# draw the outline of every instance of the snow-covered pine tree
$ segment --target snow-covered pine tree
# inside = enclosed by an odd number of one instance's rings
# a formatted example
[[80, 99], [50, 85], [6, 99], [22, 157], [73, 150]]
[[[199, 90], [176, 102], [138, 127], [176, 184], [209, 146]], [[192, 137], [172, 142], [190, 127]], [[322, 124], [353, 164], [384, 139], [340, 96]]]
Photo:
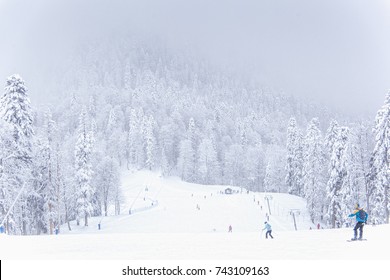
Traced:
[[197, 148], [198, 137], [197, 136], [197, 130], [194, 118], [191, 117], [189, 121], [187, 133], [187, 140], [188, 138], [191, 142], [193, 146], [193, 149], [196, 150]]
[[135, 165], [136, 163], [136, 146], [135, 148], [136, 143], [137, 129], [138, 129], [137, 124], [137, 117], [135, 109], [131, 109], [130, 111], [129, 124], [129, 128], [127, 140], [127, 152], [128, 156], [127, 157], [128, 159], [127, 166], [129, 170], [130, 165]]
[[333, 150], [335, 142], [339, 139], [339, 126], [336, 120], [332, 120], [328, 129], [327, 130], [325, 137], [325, 146], [327, 150], [328, 156], [330, 157], [334, 149]]
[[53, 179], [54, 160], [53, 149], [53, 142], [55, 126], [50, 109], [49, 109], [44, 113], [43, 128], [43, 132], [36, 142], [35, 149], [33, 149], [34, 155], [34, 159], [32, 163], [32, 184], [33, 188], [29, 192], [27, 196], [27, 207], [30, 218], [32, 222], [30, 233], [38, 234], [45, 233], [53, 234], [55, 225], [58, 225], [58, 194]]
[[[121, 109], [118, 105], [113, 108], [111, 108], [109, 113], [108, 118], [107, 124], [105, 132], [106, 148], [106, 153], [110, 156], [117, 159], [120, 166], [122, 165], [122, 160], [125, 156], [126, 144], [126, 136], [123, 130], [123, 125], [122, 120], [124, 117]], [[91, 120], [91, 124], [94, 122]]]
[[169, 164], [165, 150], [165, 147], [162, 147], [161, 152], [161, 162], [160, 167], [162, 176], [169, 176], [170, 174], [170, 168]]
[[137, 109], [130, 109], [129, 126], [129, 131], [127, 137], [127, 145], [128, 161], [128, 165], [136, 168], [142, 168], [145, 162], [144, 158], [145, 154], [144, 148], [143, 125], [144, 113], [142, 108]]
[[265, 191], [274, 192], [287, 192], [287, 188], [284, 180], [286, 176], [285, 171], [285, 159], [286, 157], [285, 150], [278, 145], [274, 144], [268, 147], [266, 154], [266, 158], [267, 164], [265, 173], [264, 184]]
[[196, 151], [197, 153], [196, 146], [197, 139], [196, 132], [196, 128], [194, 119], [190, 118], [185, 139], [181, 140], [179, 150], [179, 155], [177, 161], [177, 167], [179, 174], [183, 180], [194, 182], [196, 181]]
[[[59, 143], [57, 143], [55, 149], [55, 168], [54, 181], [56, 188], [57, 197], [58, 205], [58, 219], [59, 223], [57, 224], [57, 228], [60, 232], [60, 227], [63, 222], [67, 224], [69, 231], [71, 231], [70, 221], [71, 217], [75, 210], [72, 206], [74, 205], [74, 198], [75, 196], [70, 187], [71, 184], [67, 184], [70, 180], [67, 181], [65, 178], [64, 169], [65, 161], [63, 158]], [[73, 167], [72, 172], [73, 174]]]
[[119, 186], [120, 176], [119, 171], [119, 167], [116, 161], [109, 157], [106, 157], [102, 159], [97, 168], [98, 172], [97, 173], [97, 183], [101, 200], [102, 200], [104, 215], [107, 216], [108, 214], [108, 208], [110, 203], [115, 201], [115, 191]]
[[[362, 206], [366, 204], [365, 197], [365, 190], [364, 185], [365, 175], [362, 168], [360, 160], [359, 150], [357, 146], [358, 144], [358, 138], [354, 130], [351, 129], [349, 135], [349, 139], [347, 144], [345, 156], [346, 156], [346, 171], [347, 175], [344, 181], [344, 183], [341, 191], [342, 195], [342, 210], [344, 218], [348, 216], [351, 212], [351, 208], [358, 202]], [[364, 209], [367, 211], [367, 208]]]
[[193, 151], [192, 166], [191, 168], [194, 170], [194, 174], [192, 175], [192, 179], [194, 182], [198, 180], [197, 175], [197, 168], [198, 170], [197, 161], [198, 155], [197, 155], [199, 138], [197, 134], [197, 129], [196, 125], [195, 120], [191, 117], [188, 124], [187, 133], [187, 140], [189, 140], [191, 144], [191, 150]]
[[286, 173], [287, 171], [286, 179], [286, 183], [288, 187], [288, 193], [292, 194], [296, 194], [297, 193], [294, 182], [295, 180], [295, 173], [293, 161], [294, 161], [294, 155], [296, 140], [297, 129], [296, 126], [296, 122], [295, 118], [290, 118], [287, 130], [287, 154]]
[[33, 126], [32, 113], [30, 102], [24, 80], [18, 75], [17, 74], [10, 76], [7, 80], [4, 94], [0, 100], [0, 115], [2, 119], [11, 125], [13, 138], [15, 145], [15, 157], [24, 162], [31, 162], [32, 142], [32, 138], [34, 134]]
[[93, 139], [91, 139], [91, 134], [88, 128], [87, 117], [87, 111], [85, 107], [83, 107], [79, 120], [78, 136], [75, 149], [75, 168], [76, 190], [76, 204], [77, 218], [78, 222], [81, 218], [84, 218], [84, 225], [88, 227], [88, 218], [91, 214], [93, 210], [92, 199], [95, 191], [91, 185], [92, 170], [91, 161], [91, 155]]
[[272, 179], [272, 168], [269, 162], [266, 167], [265, 175], [263, 184], [264, 188], [264, 192], [268, 192], [273, 191], [275, 190], [271, 187], [273, 187], [273, 183], [274, 183]]
[[193, 150], [191, 141], [187, 139], [180, 141], [179, 154], [179, 156], [177, 161], [177, 165], [178, 171], [182, 179], [183, 180], [192, 182], [193, 180], [194, 182], [194, 175], [195, 169], [194, 162], [195, 154]]
[[154, 135], [154, 127], [156, 124], [154, 119], [152, 115], [150, 115], [149, 118], [145, 118], [145, 128], [144, 132], [145, 146], [145, 160], [146, 158], [145, 166], [147, 169], [152, 170], [156, 164], [156, 148], [157, 150], [156, 143], [156, 139]]
[[298, 196], [303, 196], [303, 188], [304, 190], [303, 183], [303, 175], [304, 157], [303, 159], [304, 151], [304, 142], [303, 135], [301, 130], [298, 130], [296, 150], [295, 151], [295, 161], [294, 159], [295, 165], [295, 183], [297, 187], [296, 188], [298, 191]]
[[351, 193], [343, 189], [349, 187], [347, 180], [347, 171], [348, 159], [347, 148], [349, 137], [349, 129], [345, 127], [338, 127], [337, 125], [333, 125], [332, 134], [332, 142], [329, 147], [331, 148], [329, 172], [330, 176], [327, 185], [327, 192], [328, 208], [326, 217], [329, 217], [329, 222], [332, 228], [339, 227], [344, 223], [344, 215], [343, 211], [344, 207], [343, 192], [346, 194]]
[[231, 185], [235, 185], [237, 186], [241, 184], [244, 172], [244, 154], [242, 146], [238, 144], [232, 144], [228, 149], [225, 154], [224, 161], [224, 175], [226, 183]]
[[202, 183], [207, 184], [213, 184], [218, 176], [219, 178], [219, 166], [217, 158], [217, 153], [211, 140], [205, 137], [201, 142], [198, 148], [198, 165], [197, 163], [198, 169], [199, 177]]
[[[32, 185], [27, 183], [31, 176], [31, 169], [34, 131], [33, 127], [32, 112], [30, 102], [24, 80], [17, 74], [9, 77], [6, 82], [5, 92], [0, 100], [0, 118], [6, 122], [9, 126], [11, 134], [10, 148], [7, 155], [3, 159], [3, 166], [7, 164], [8, 179], [13, 181], [12, 185], [7, 187], [8, 189], [7, 194], [10, 200], [15, 199], [18, 193], [21, 193], [18, 203], [11, 209], [10, 213], [11, 217], [17, 215], [14, 220], [16, 225], [12, 231], [15, 234], [18, 228], [23, 235], [27, 234], [29, 221], [27, 215], [27, 196], [28, 190]], [[5, 226], [9, 229], [9, 224]], [[6, 164], [4, 161], [6, 158]]]
[[50, 156], [49, 148], [47, 144], [44, 139], [38, 138], [36, 142], [36, 147], [34, 150], [35, 155], [32, 167], [32, 172], [33, 178], [32, 183], [32, 187], [27, 195], [27, 210], [29, 218], [31, 222], [31, 226], [29, 234], [36, 234], [47, 233], [50, 227], [46, 218], [47, 211], [48, 209], [44, 206], [47, 206], [46, 201], [49, 187], [50, 183], [49, 181], [50, 171], [50, 161], [49, 154]]
[[371, 219], [376, 223], [389, 223], [390, 201], [390, 189], [389, 191], [390, 183], [390, 91], [386, 97], [385, 103], [377, 113], [375, 121], [374, 133], [375, 137], [375, 147], [373, 152], [371, 173], [373, 173], [374, 182], [371, 186], [371, 195], [370, 199], [371, 209]]
[[249, 141], [248, 139], [247, 130], [247, 123], [246, 125], [245, 121], [241, 121], [243, 122], [239, 122], [237, 129], [237, 133], [239, 134], [239, 142], [244, 149], [246, 149], [247, 146]]
[[260, 145], [256, 145], [255, 147], [253, 146], [248, 147], [245, 157], [245, 177], [247, 180], [249, 189], [253, 191], [260, 191], [264, 181], [265, 166], [264, 161], [264, 153]]
[[13, 215], [5, 217], [13, 202], [15, 193], [14, 188], [13, 179], [12, 168], [12, 163], [8, 160], [13, 156], [12, 145], [13, 143], [11, 126], [2, 119], [0, 119], [0, 217], [1, 221], [0, 222], [4, 220], [5, 224], [4, 225], [7, 232], [9, 232], [10, 225], [14, 225]]
[[297, 126], [295, 118], [291, 117], [289, 121], [287, 132], [287, 161], [286, 168], [287, 174], [285, 179], [288, 189], [288, 193], [300, 196], [302, 193], [302, 176], [303, 160], [302, 139], [302, 135]]
[[323, 214], [324, 202], [326, 197], [325, 190], [325, 184], [323, 176], [324, 170], [324, 152], [322, 135], [319, 126], [319, 122], [317, 118], [313, 118], [310, 122], [308, 126], [304, 144], [304, 155], [303, 178], [304, 197], [306, 198], [308, 210], [313, 224], [316, 219], [321, 219]]
[[[335, 204], [333, 200], [335, 199], [339, 202], [341, 198], [340, 194], [340, 190], [341, 186], [338, 186], [337, 193], [339, 197], [333, 198], [335, 185], [332, 185], [336, 179], [331, 176], [337, 176], [337, 171], [332, 175], [335, 167], [335, 162], [337, 159], [335, 145], [339, 139], [340, 133], [340, 128], [336, 120], [332, 119], [324, 137], [324, 143], [326, 162], [328, 162], [327, 171], [328, 169], [328, 181], [326, 186], [327, 190], [326, 194], [329, 201], [326, 211], [325, 218], [332, 228], [335, 228], [336, 218], [334, 211], [336, 211]], [[337, 205], [341, 207], [338, 202]]]
[[[373, 138], [371, 125], [365, 122], [361, 122], [356, 130], [355, 144], [356, 146], [356, 159], [355, 163], [357, 167], [356, 173], [358, 174], [358, 181], [361, 186], [360, 191], [364, 195], [364, 199], [367, 206], [366, 210], [370, 213], [369, 188], [370, 183], [369, 176], [370, 178], [369, 169], [370, 169], [369, 165], [370, 159], [373, 143]], [[361, 198], [359, 195], [359, 202]]]
[[47, 158], [46, 162], [47, 182], [45, 190], [44, 199], [45, 214], [46, 218], [46, 222], [49, 226], [48, 230], [50, 234], [53, 234], [54, 227], [60, 223], [57, 218], [58, 218], [59, 204], [58, 197], [58, 193], [54, 181], [54, 166], [53, 168], [54, 162], [53, 144], [54, 135], [55, 129], [56, 131], [55, 123], [52, 118], [52, 114], [50, 108], [45, 112], [44, 121], [45, 134], [45, 138], [44, 144], [46, 153], [44, 153]]

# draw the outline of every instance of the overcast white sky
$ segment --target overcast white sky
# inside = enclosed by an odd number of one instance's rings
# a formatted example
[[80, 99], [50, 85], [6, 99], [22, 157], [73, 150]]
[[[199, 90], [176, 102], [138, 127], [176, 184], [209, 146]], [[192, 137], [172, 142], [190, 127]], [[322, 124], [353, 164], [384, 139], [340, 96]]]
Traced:
[[[286, 93], [335, 104], [349, 112], [374, 114], [383, 103], [387, 92], [390, 88], [390, 0], [329, 0], [325, 1], [307, 0], [188, 0], [91, 0], [87, 1], [29, 0], [0, 0], [0, 80], [15, 72], [20, 73], [29, 82], [47, 64], [53, 65], [67, 56], [68, 52], [81, 41], [123, 31], [139, 32], [152, 37], [157, 36], [171, 46], [178, 47], [189, 46], [211, 61], [244, 71], [258, 79], [262, 84], [282, 90]], [[40, 77], [43, 81], [49, 77]]]

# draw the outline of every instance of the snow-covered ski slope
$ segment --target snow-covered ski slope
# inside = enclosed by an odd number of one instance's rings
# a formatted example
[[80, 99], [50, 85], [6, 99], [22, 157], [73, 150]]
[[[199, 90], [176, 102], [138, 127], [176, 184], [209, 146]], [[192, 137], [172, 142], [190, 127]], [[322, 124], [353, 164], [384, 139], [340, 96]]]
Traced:
[[[304, 200], [301, 198], [284, 194], [268, 194], [248, 192], [244, 189], [236, 187], [199, 185], [183, 182], [178, 178], [162, 178], [156, 173], [142, 171], [134, 174], [129, 172], [123, 176], [123, 203], [121, 209], [123, 215], [92, 219], [88, 228], [73, 226], [72, 233], [96, 233], [97, 223], [101, 223], [101, 233], [226, 233], [230, 224], [235, 232], [253, 232], [260, 233], [266, 219], [266, 215], [269, 211], [265, 197], [269, 197], [269, 202], [271, 214], [269, 220], [275, 231], [294, 230], [293, 217], [289, 214], [292, 208], [300, 213], [296, 215], [297, 229], [309, 229], [311, 225], [309, 221]], [[233, 194], [224, 194], [226, 188], [233, 189]]]
[[[233, 194], [224, 194], [226, 186], [208, 186], [186, 183], [176, 178], [162, 178], [157, 173], [142, 171], [137, 173], [126, 172], [122, 177], [123, 191], [123, 203], [121, 207], [121, 215], [95, 218], [90, 219], [88, 227], [72, 225], [71, 233], [64, 224], [60, 234], [55, 236], [11, 236], [1, 235], [0, 240], [0, 259], [161, 259], [330, 259], [389, 259], [390, 242], [388, 240], [390, 229], [389, 225], [365, 227], [365, 236], [368, 242], [346, 242], [352, 235], [352, 228], [317, 230], [315, 225], [311, 224], [303, 199], [285, 194], [254, 193], [232, 186]], [[265, 239], [261, 231], [270, 210], [269, 221], [273, 228], [274, 239]], [[297, 231], [295, 229], [292, 211], [295, 215]], [[228, 232], [229, 225], [233, 227], [233, 233]], [[268, 209], [267, 196], [270, 202]]]

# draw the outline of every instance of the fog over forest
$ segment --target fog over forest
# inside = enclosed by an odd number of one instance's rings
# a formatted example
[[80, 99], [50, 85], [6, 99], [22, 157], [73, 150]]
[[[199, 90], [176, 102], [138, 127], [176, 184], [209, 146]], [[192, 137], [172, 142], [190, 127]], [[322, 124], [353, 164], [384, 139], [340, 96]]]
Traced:
[[162, 177], [176, 177], [193, 184], [237, 186], [255, 192], [288, 193], [305, 199], [312, 224], [320, 223], [329, 228], [348, 226], [347, 216], [351, 206], [359, 202], [370, 212], [370, 221], [376, 224], [389, 223], [390, 209], [389, 175], [390, 147], [390, 41], [388, 34], [390, 23], [388, 2], [355, 0], [318, 2], [306, 0], [292, 1], [219, 0], [215, 1], [150, 1], [103, 0], [99, 1], [0, 1], [0, 78], [4, 83], [0, 101], [0, 217], [7, 232], [13, 234], [52, 234], [62, 226], [87, 226], [91, 217], [123, 214], [123, 176], [145, 170], [158, 173]]
[[58, 83], [62, 72], [58, 70], [67, 66], [66, 62], [82, 47], [105, 40], [114, 45], [123, 37], [135, 36], [151, 44], [157, 43], [171, 51], [179, 50], [241, 76], [258, 82], [261, 86], [269, 87], [287, 94], [312, 99], [351, 114], [374, 114], [383, 101], [383, 96], [390, 87], [388, 79], [390, 75], [390, 39], [387, 32], [390, 26], [390, 4], [386, 1], [328, 1], [319, 3], [307, 0], [289, 1], [257, 1], [253, 0], [235, 1], [181, 1], [177, 0], [157, 1], [153, 0], [139, 1], [89, 1], [49, 1], [45, 0], [23, 1], [12, 1], [2, 0], [0, 6], [0, 29], [2, 36], [0, 48], [0, 76], [4, 78], [14, 73], [19, 73], [27, 80], [33, 96], [44, 102], [49, 93], [45, 91], [48, 83]]

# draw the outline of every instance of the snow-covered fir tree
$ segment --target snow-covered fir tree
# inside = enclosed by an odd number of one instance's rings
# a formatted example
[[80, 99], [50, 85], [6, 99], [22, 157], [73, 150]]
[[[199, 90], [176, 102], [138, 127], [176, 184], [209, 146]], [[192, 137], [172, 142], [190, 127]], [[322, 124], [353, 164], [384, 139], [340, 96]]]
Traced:
[[87, 111], [85, 107], [83, 107], [79, 120], [78, 136], [75, 149], [75, 166], [76, 200], [76, 205], [77, 217], [78, 221], [83, 218], [84, 220], [84, 225], [88, 227], [88, 217], [90, 217], [93, 210], [92, 199], [95, 192], [91, 184], [92, 171], [91, 160], [92, 145], [93, 141], [88, 124], [87, 115]]
[[273, 189], [274, 182], [272, 174], [272, 168], [269, 162], [266, 167], [265, 175], [263, 184], [264, 188], [264, 192], [266, 192], [266, 193], [271, 191], [275, 191], [275, 189]]
[[374, 138], [372, 132], [371, 124], [366, 122], [361, 121], [356, 129], [356, 131], [353, 144], [355, 145], [354, 151], [355, 155], [352, 160], [354, 166], [356, 177], [357, 190], [357, 194], [356, 201], [364, 201], [367, 206], [366, 210], [370, 213], [370, 202], [369, 198], [370, 192], [369, 193], [370, 179], [369, 165], [373, 147], [373, 142]]
[[[6, 82], [5, 92], [0, 100], [0, 117], [8, 126], [10, 134], [9, 149], [6, 149], [7, 154], [3, 156], [2, 163], [5, 183], [11, 183], [3, 186], [3, 191], [6, 201], [14, 201], [20, 192], [20, 197], [18, 201], [12, 209], [7, 209], [8, 214], [6, 228], [14, 233], [20, 232], [27, 235], [31, 222], [28, 217], [27, 200], [27, 195], [30, 191], [32, 187], [31, 181], [31, 171], [34, 131], [33, 126], [32, 111], [24, 80], [16, 74], [9, 77]], [[10, 218], [12, 221], [13, 227], [10, 229]]]
[[162, 155], [161, 156], [161, 163], [160, 167], [162, 176], [169, 176], [170, 172], [170, 169], [168, 160], [166, 154], [164, 146], [161, 151]]
[[73, 164], [72, 167], [71, 172], [67, 172], [65, 161], [63, 155], [63, 153], [60, 148], [60, 144], [57, 142], [55, 149], [55, 167], [54, 182], [56, 187], [58, 200], [59, 204], [58, 217], [59, 224], [57, 226], [57, 230], [61, 232], [61, 224], [65, 222], [70, 232], [72, 230], [70, 222], [75, 215], [76, 211], [75, 206], [75, 199], [76, 195], [74, 191], [74, 181], [69, 178], [74, 175]]
[[44, 204], [46, 215], [45, 215], [48, 226], [48, 232], [52, 235], [54, 231], [54, 227], [60, 223], [58, 220], [59, 203], [58, 198], [58, 190], [55, 185], [54, 180], [54, 161], [55, 157], [54, 154], [53, 141], [55, 130], [55, 123], [52, 118], [52, 114], [49, 108], [45, 113], [44, 116], [45, 139], [44, 142], [46, 147], [44, 148], [45, 152], [44, 154], [47, 158], [46, 162], [47, 182], [45, 190], [44, 199]]
[[286, 178], [286, 183], [288, 187], [288, 193], [300, 196], [302, 195], [302, 178], [303, 158], [302, 135], [297, 126], [295, 118], [290, 118], [288, 127], [287, 132], [287, 160], [286, 169], [287, 173]]
[[354, 130], [350, 129], [348, 140], [345, 153], [346, 163], [346, 173], [347, 175], [344, 179], [344, 183], [341, 191], [342, 195], [342, 209], [344, 218], [348, 216], [351, 212], [352, 207], [357, 203], [367, 211], [369, 210], [363, 205], [366, 205], [365, 184], [366, 177], [364, 172], [364, 168], [362, 165], [361, 158], [360, 153], [358, 146], [358, 138], [357, 138]]
[[135, 165], [137, 161], [137, 152], [136, 148], [137, 138], [137, 133], [138, 127], [136, 111], [135, 109], [131, 109], [129, 119], [129, 128], [127, 140], [127, 159], [128, 167], [129, 169], [129, 165]]
[[176, 165], [177, 157], [178, 159], [178, 154], [177, 143], [179, 136], [175, 131], [177, 131], [176, 125], [171, 118], [168, 118], [165, 123], [161, 125], [158, 132], [159, 138], [159, 143], [161, 150], [161, 165], [163, 166], [163, 170], [167, 171], [170, 174], [173, 169]]
[[0, 115], [3, 120], [11, 125], [12, 129], [12, 134], [15, 146], [15, 157], [24, 162], [30, 162], [33, 142], [32, 141], [32, 137], [34, 133], [32, 115], [32, 111], [24, 80], [18, 75], [16, 74], [9, 77], [6, 82], [5, 92], [4, 93], [0, 100], [1, 107], [0, 108]]
[[303, 183], [304, 197], [306, 197], [308, 209], [312, 222], [316, 220], [321, 220], [325, 206], [324, 203], [326, 197], [325, 192], [326, 185], [324, 181], [324, 165], [325, 163], [323, 141], [322, 134], [319, 128], [319, 122], [317, 118], [313, 118], [310, 122], [307, 129], [304, 145], [304, 155], [303, 178]]
[[58, 190], [56, 187], [54, 180], [54, 164], [55, 156], [53, 147], [53, 143], [55, 130], [55, 126], [50, 109], [47, 109], [44, 114], [43, 121], [43, 130], [37, 139], [35, 147], [33, 151], [34, 155], [34, 159], [32, 163], [32, 178], [31, 182], [33, 186], [28, 195], [27, 200], [28, 213], [32, 222], [31, 232], [35, 234], [47, 233], [52, 234], [54, 233], [54, 229], [60, 222], [58, 218], [59, 210]]
[[224, 170], [225, 180], [227, 184], [234, 185], [238, 185], [242, 182], [241, 178], [243, 177], [244, 171], [244, 158], [243, 156], [244, 154], [242, 146], [238, 144], [232, 144], [228, 149], [225, 154], [224, 163]]
[[195, 154], [191, 141], [187, 139], [181, 141], [179, 149], [179, 156], [177, 161], [178, 171], [182, 179], [190, 182], [194, 181], [195, 168], [194, 163]]
[[255, 146], [248, 147], [246, 153], [244, 162], [246, 163], [244, 173], [246, 178], [248, 182], [249, 189], [253, 191], [261, 191], [263, 186], [263, 182], [262, 178], [264, 178], [265, 170], [265, 159], [264, 152], [260, 144]]
[[145, 149], [145, 167], [150, 170], [153, 170], [156, 164], [156, 139], [154, 135], [155, 120], [154, 120], [153, 116], [148, 117], [150, 118], [146, 118], [144, 119], [145, 125], [144, 123], [145, 131], [144, 129]]
[[2, 119], [0, 119], [0, 214], [1, 222], [3, 222], [7, 232], [11, 225], [15, 225], [14, 224], [13, 214], [6, 216], [11, 207], [13, 203], [15, 192], [13, 188], [13, 182], [12, 163], [8, 159], [13, 156], [12, 146], [11, 146], [13, 142], [11, 126]]
[[287, 191], [287, 187], [284, 180], [286, 176], [285, 173], [285, 151], [278, 145], [274, 144], [269, 146], [267, 151], [265, 157], [267, 164], [265, 172], [264, 185], [264, 189], [268, 192], [279, 192], [279, 193]]
[[116, 190], [120, 184], [120, 176], [118, 163], [108, 156], [102, 159], [97, 167], [97, 181], [99, 197], [102, 203], [101, 204], [103, 208], [103, 212], [105, 216], [108, 216], [108, 208], [110, 204], [116, 204]]
[[191, 117], [189, 121], [188, 128], [187, 132], [188, 134], [187, 138], [190, 140], [193, 146], [194, 151], [195, 150], [197, 149], [198, 139], [197, 134], [197, 130], [194, 118]]
[[131, 109], [129, 120], [129, 129], [127, 137], [127, 141], [128, 161], [130, 165], [136, 168], [143, 168], [145, 161], [145, 143], [143, 135], [144, 130], [143, 129], [144, 112], [142, 108], [137, 109]]
[[187, 129], [186, 138], [180, 142], [179, 155], [177, 160], [178, 170], [180, 175], [182, 179], [191, 181], [192, 182], [196, 181], [196, 153], [195, 146], [196, 148], [195, 121], [191, 118], [188, 125]]
[[327, 150], [327, 151], [329, 158], [334, 149], [334, 145], [337, 140], [339, 140], [339, 132], [340, 134], [339, 126], [336, 120], [332, 120], [326, 132], [325, 137], [325, 146]]
[[349, 164], [348, 160], [347, 147], [349, 139], [349, 129], [345, 127], [340, 127], [331, 124], [332, 128], [332, 142], [329, 146], [331, 149], [329, 171], [329, 179], [327, 185], [327, 199], [328, 203], [327, 216], [330, 224], [332, 228], [339, 227], [343, 224], [344, 220], [344, 212], [343, 214], [345, 200], [343, 196], [343, 192], [347, 196], [350, 192], [346, 190], [350, 187], [348, 180], [347, 165]]
[[211, 140], [206, 138], [201, 141], [201, 142], [198, 148], [198, 171], [201, 182], [205, 184], [211, 184], [215, 183], [215, 178], [219, 178], [219, 168], [217, 156], [217, 153]]
[[[126, 139], [125, 135], [123, 131], [123, 126], [122, 119], [124, 122], [124, 117], [121, 109], [117, 106], [110, 109], [105, 133], [106, 141], [106, 149], [108, 154], [112, 157], [116, 158], [120, 166], [122, 165], [122, 161], [127, 157], [124, 152], [126, 148]], [[93, 120], [94, 119], [90, 120], [91, 124], [91, 132], [93, 131], [92, 128]]]
[[371, 174], [374, 181], [371, 187], [370, 206], [371, 204], [371, 218], [374, 223], [389, 223], [390, 201], [390, 193], [389, 189], [390, 183], [390, 93], [388, 93], [386, 97], [385, 103], [377, 113], [375, 120], [374, 134], [375, 136], [375, 146], [372, 157], [372, 161]]
[[50, 157], [50, 150], [46, 142], [41, 139], [37, 140], [36, 150], [32, 167], [32, 187], [27, 195], [27, 207], [29, 220], [31, 224], [30, 234], [35, 234], [48, 233], [50, 229], [50, 221], [46, 219], [53, 215], [53, 209], [46, 208], [50, 202], [50, 184], [51, 186], [50, 177], [51, 170]]

